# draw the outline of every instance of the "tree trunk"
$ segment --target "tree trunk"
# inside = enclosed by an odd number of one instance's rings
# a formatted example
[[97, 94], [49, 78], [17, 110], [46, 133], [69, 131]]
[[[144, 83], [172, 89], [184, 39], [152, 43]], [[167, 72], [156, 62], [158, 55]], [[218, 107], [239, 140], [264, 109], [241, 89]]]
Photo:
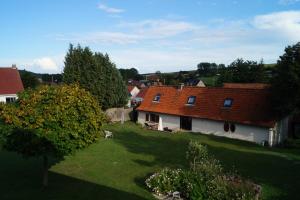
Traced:
[[47, 187], [48, 185], [48, 158], [47, 156], [43, 156], [43, 187]]

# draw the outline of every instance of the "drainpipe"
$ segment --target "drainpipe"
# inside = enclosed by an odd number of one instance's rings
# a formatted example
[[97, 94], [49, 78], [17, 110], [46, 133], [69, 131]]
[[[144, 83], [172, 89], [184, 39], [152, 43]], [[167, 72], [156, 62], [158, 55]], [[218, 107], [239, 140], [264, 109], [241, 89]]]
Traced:
[[269, 144], [272, 148], [273, 145], [274, 133], [274, 128], [270, 128], [269, 131]]
[[159, 120], [158, 129], [159, 131], [163, 131], [162, 118], [163, 117], [159, 116]]

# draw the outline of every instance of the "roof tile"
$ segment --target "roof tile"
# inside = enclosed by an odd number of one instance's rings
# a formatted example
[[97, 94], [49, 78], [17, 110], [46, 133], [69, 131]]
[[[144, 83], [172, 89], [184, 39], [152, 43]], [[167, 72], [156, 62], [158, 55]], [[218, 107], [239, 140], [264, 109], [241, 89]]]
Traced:
[[15, 68], [0, 68], [0, 94], [16, 94], [24, 90], [22, 81], [20, 77], [20, 75], [17, 69]]

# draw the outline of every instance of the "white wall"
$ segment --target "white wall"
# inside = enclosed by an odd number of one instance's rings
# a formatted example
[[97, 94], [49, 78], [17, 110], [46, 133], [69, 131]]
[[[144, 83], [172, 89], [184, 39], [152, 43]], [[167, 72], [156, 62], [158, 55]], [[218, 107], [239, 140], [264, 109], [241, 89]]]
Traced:
[[195, 132], [200, 132], [206, 134], [211, 134], [219, 136], [227, 137], [232, 138], [249, 141], [253, 142], [260, 143], [264, 140], [268, 141], [269, 139], [269, 128], [247, 125], [238, 124], [234, 123], [236, 128], [234, 133], [230, 132], [230, 130], [227, 132], [224, 131], [224, 122], [220, 121], [216, 121], [203, 119], [197, 119], [193, 118], [192, 123], [192, 131]]
[[132, 99], [135, 98], [140, 91], [136, 86], [130, 91], [131, 97]]
[[[234, 123], [236, 128], [234, 133], [230, 132], [224, 132], [224, 122], [220, 121], [216, 121], [203, 119], [193, 118], [192, 121], [192, 132], [197, 132], [205, 134], [213, 134], [213, 135], [226, 137], [243, 140], [254, 142], [261, 144], [263, 140], [269, 141], [269, 128], [255, 126], [238, 124]], [[180, 117], [171, 115], [159, 114], [162, 120], [163, 127], [167, 127], [171, 129], [176, 130], [180, 128]], [[145, 122], [146, 113], [139, 111], [138, 118], [138, 123], [144, 124]]]
[[146, 113], [142, 111], [138, 111], [138, 123], [142, 124], [143, 126], [146, 121]]
[[273, 135], [272, 141], [273, 139], [273, 143], [272, 145], [280, 144], [281, 143], [286, 139], [287, 139], [288, 135], [289, 121], [289, 117], [287, 117], [283, 119], [282, 120], [277, 122], [276, 127], [274, 129], [273, 133], [272, 137]]
[[17, 98], [17, 95], [15, 94], [9, 94], [5, 95], [0, 95], [0, 102], [2, 102], [6, 103], [6, 98], [8, 97]]
[[181, 129], [180, 128], [180, 117], [172, 115], [168, 115], [160, 114], [160, 117], [162, 117], [162, 123], [164, 128], [167, 127], [170, 129], [175, 130]]
[[[168, 127], [170, 129], [176, 130], [180, 128], [180, 117], [171, 115], [159, 114], [158, 114], [159, 116], [162, 120], [162, 124], [163, 128]], [[146, 113], [148, 112], [139, 111], [138, 114], [138, 123], [142, 124], [143, 126], [146, 121]]]

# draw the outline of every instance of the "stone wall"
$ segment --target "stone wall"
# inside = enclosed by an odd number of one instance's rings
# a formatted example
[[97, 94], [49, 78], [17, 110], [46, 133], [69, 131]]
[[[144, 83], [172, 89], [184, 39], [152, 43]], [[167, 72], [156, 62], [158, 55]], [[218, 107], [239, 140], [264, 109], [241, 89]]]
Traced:
[[131, 116], [132, 114], [133, 108], [109, 108], [111, 109], [107, 109], [105, 112], [108, 117], [111, 121], [112, 122], [120, 122], [122, 119], [122, 112], [124, 112], [124, 121], [129, 121], [131, 120]]

